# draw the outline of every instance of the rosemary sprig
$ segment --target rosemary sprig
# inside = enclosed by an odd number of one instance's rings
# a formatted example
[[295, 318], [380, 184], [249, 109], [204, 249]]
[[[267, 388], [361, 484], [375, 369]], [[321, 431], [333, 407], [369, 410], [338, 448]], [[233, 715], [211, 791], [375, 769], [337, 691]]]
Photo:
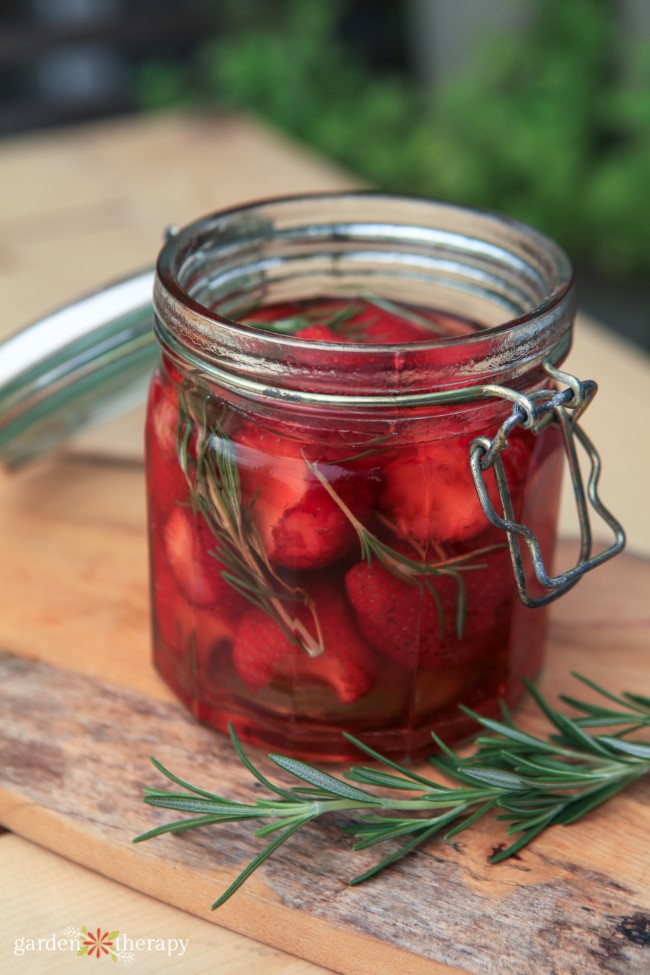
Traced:
[[442, 558], [435, 562], [413, 559], [388, 545], [375, 535], [360, 522], [320, 471], [317, 465], [305, 459], [305, 464], [344, 514], [357, 534], [363, 559], [370, 565], [374, 557], [394, 576], [420, 588], [424, 587], [432, 594], [437, 606], [440, 624], [440, 636], [444, 636], [445, 628], [444, 613], [441, 600], [431, 580], [436, 577], [449, 576], [454, 579], [457, 589], [455, 624], [456, 636], [461, 639], [464, 631], [467, 607], [466, 592], [462, 572], [487, 568], [486, 564], [479, 562], [482, 556], [505, 547], [499, 544], [488, 546], [449, 558]]
[[[363, 310], [363, 305], [357, 302], [351, 302], [341, 307], [333, 310], [320, 307], [307, 308], [303, 311], [294, 315], [275, 318], [269, 321], [259, 320], [251, 316], [256, 309], [249, 310], [246, 316], [240, 318], [241, 323], [279, 334], [292, 335], [308, 326], [319, 325], [329, 328], [332, 332], [343, 331], [345, 326]], [[359, 333], [362, 337], [363, 324]]]
[[[629, 692], [616, 697], [589, 679], [573, 674], [602, 697], [616, 701], [616, 713], [603, 705], [570, 700], [583, 717], [570, 717], [553, 709], [529, 683], [527, 688], [556, 731], [541, 739], [518, 728], [505, 706], [501, 722], [462, 709], [492, 734], [478, 738], [475, 753], [463, 760], [433, 734], [442, 754], [430, 758], [433, 768], [459, 784], [450, 787], [388, 759], [350, 735], [344, 736], [385, 768], [354, 767], [339, 778], [299, 760], [276, 754], [268, 756], [275, 765], [304, 784], [287, 788], [273, 783], [247, 758], [231, 725], [230, 732], [235, 750], [245, 767], [274, 797], [243, 804], [197, 788], [181, 780], [152, 758], [155, 767], [184, 791], [179, 792], [145, 789], [146, 804], [194, 814], [192, 818], [175, 821], [152, 829], [133, 840], [137, 843], [165, 833], [249, 819], [259, 824], [254, 835], [274, 838], [213, 904], [213, 909], [223, 905], [256, 869], [299, 828], [327, 813], [357, 814], [353, 822], [343, 822], [340, 828], [356, 838], [353, 850], [362, 850], [389, 840], [409, 838], [372, 867], [350, 881], [353, 885], [363, 882], [437, 834], [451, 838], [495, 810], [497, 819], [507, 822], [506, 836], [519, 835], [510, 845], [489, 860], [494, 864], [514, 855], [548, 827], [572, 824], [650, 771], [650, 742], [628, 740], [629, 731], [650, 725], [650, 699]], [[621, 729], [616, 735], [589, 735], [583, 728], [616, 725]], [[359, 785], [399, 791], [400, 798], [373, 793]]]
[[[237, 591], [275, 620], [291, 640], [313, 657], [324, 651], [320, 622], [313, 601], [302, 588], [291, 585], [271, 564], [252, 516], [252, 507], [248, 509], [242, 505], [239, 473], [233, 444], [219, 421], [209, 424], [207, 417], [207, 403], [204, 395], [187, 391], [179, 393], [179, 418], [177, 430], [177, 447], [179, 463], [187, 481], [192, 509], [202, 514], [215, 540], [215, 549], [209, 552], [224, 566], [222, 577]], [[314, 623], [314, 636], [294, 611], [296, 606], [306, 606]], [[197, 435], [196, 452], [189, 449], [194, 431]]]
[[348, 337], [362, 341], [370, 324], [379, 318], [356, 323], [352, 321], [365, 310], [364, 305], [374, 306], [377, 310], [395, 316], [418, 326], [424, 330], [447, 338], [450, 334], [448, 324], [442, 324], [417, 312], [408, 306], [394, 302], [387, 298], [367, 292], [360, 295], [358, 300], [349, 302], [334, 310], [320, 305], [306, 308], [295, 314], [267, 321], [255, 319], [254, 314], [257, 308], [248, 308], [245, 315], [240, 318], [241, 323], [279, 334], [291, 335], [311, 325], [322, 325], [334, 332], [344, 333]]

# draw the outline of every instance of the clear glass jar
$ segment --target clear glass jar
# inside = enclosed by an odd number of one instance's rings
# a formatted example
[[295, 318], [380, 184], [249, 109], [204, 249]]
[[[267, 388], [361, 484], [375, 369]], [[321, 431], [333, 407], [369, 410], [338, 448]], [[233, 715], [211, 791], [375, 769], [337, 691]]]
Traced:
[[[450, 742], [472, 730], [461, 703], [483, 714], [496, 714], [499, 698], [513, 703], [542, 663], [546, 613], [518, 601], [505, 534], [485, 518], [470, 471], [469, 450], [474, 437], [494, 436], [513, 409], [510, 398], [494, 389], [524, 394], [552, 386], [544, 363], [559, 366], [570, 346], [574, 307], [571, 270], [565, 254], [544, 236], [507, 219], [447, 205], [370, 193], [353, 193], [269, 200], [204, 218], [170, 238], [159, 256], [154, 295], [156, 331], [162, 354], [150, 391], [146, 441], [155, 666], [196, 718], [224, 732], [231, 721], [243, 740], [305, 758], [338, 761], [359, 754], [341, 735], [346, 730], [386, 754], [410, 758], [429, 750], [431, 729]], [[562, 436], [556, 425], [530, 431], [517, 426], [501, 452], [515, 519], [535, 531], [546, 565], [552, 561], [562, 461]], [[373, 306], [380, 317], [396, 303], [413, 322], [422, 317], [442, 324], [443, 333], [383, 344], [282, 333], [287, 319], [325, 300], [336, 310], [351, 301]], [[489, 497], [499, 511], [493, 470], [484, 476]]]

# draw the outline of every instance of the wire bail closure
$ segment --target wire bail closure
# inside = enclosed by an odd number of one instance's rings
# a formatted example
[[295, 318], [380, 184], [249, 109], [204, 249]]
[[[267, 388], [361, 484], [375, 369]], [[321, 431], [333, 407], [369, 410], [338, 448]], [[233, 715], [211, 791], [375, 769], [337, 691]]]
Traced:
[[[603, 504], [598, 494], [598, 486], [601, 470], [601, 456], [577, 422], [597, 392], [597, 384], [590, 380], [581, 381], [572, 375], [557, 369], [546, 359], [544, 369], [551, 378], [567, 387], [561, 390], [542, 389], [525, 396], [500, 386], [491, 387], [489, 392], [515, 401], [513, 409], [492, 440], [487, 437], [474, 438], [469, 448], [470, 468], [481, 506], [490, 523], [506, 532], [518, 593], [523, 604], [529, 607], [539, 607], [554, 601], [570, 589], [586, 573], [619, 553], [625, 545], [625, 534], [621, 525]], [[501, 453], [507, 447], [509, 435], [518, 425], [538, 435], [551, 423], [559, 425], [569, 466], [580, 527], [580, 554], [576, 565], [568, 571], [553, 577], [548, 574], [535, 533], [525, 525], [516, 522]], [[613, 532], [614, 542], [606, 549], [592, 556], [593, 543], [590, 516], [590, 507]], [[537, 582], [549, 592], [533, 597], [528, 590], [522, 557], [522, 543], [526, 543]], [[504, 518], [495, 511], [485, 483], [484, 472], [491, 467], [494, 471]], [[586, 490], [577, 452], [576, 439], [589, 457], [590, 467]]]

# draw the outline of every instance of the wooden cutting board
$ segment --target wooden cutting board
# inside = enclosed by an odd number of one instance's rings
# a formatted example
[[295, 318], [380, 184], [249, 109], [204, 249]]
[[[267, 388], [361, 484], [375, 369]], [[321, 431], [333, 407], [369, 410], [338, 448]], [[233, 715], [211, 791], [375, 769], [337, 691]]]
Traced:
[[[352, 854], [349, 843], [327, 820], [302, 831], [215, 915], [208, 907], [260, 847], [246, 826], [232, 825], [132, 846], [131, 838], [167, 817], [141, 804], [141, 785], [163, 784], [147, 761], [151, 753], [186, 779], [240, 799], [255, 792], [224, 738], [193, 723], [150, 667], [142, 468], [139, 463], [69, 455], [0, 479], [0, 647], [6, 648], [0, 658], [0, 822], [8, 828], [91, 869], [214, 922], [349, 975], [375, 975], [379, 972], [573, 975], [646, 973], [650, 968], [649, 783], [640, 783], [578, 824], [543, 835], [518, 858], [493, 867], [486, 860], [503, 838], [497, 823], [487, 821], [449, 843], [434, 842], [363, 887], [349, 888], [345, 881], [374, 862], [373, 852]], [[548, 660], [540, 686], [548, 696], [576, 690], [569, 675], [575, 669], [613, 688], [650, 692], [648, 596], [650, 565], [626, 555], [593, 574], [554, 606]], [[545, 726], [528, 704], [519, 713], [531, 731]], [[568, 563], [571, 545], [560, 554]]]

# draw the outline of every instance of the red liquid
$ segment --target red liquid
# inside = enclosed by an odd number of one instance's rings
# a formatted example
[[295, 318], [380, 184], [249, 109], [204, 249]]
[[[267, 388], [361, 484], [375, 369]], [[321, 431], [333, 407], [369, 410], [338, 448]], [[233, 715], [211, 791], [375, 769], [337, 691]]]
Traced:
[[[340, 734], [346, 729], [380, 751], [403, 758], [431, 751], [431, 729], [449, 742], [472, 731], [471, 722], [457, 709], [460, 702], [482, 713], [496, 713], [498, 698], [514, 699], [521, 691], [521, 675], [533, 676], [540, 665], [544, 634], [543, 614], [522, 608], [516, 595], [504, 536], [485, 521], [469, 471], [468, 447], [473, 436], [496, 430], [446, 428], [388, 425], [384, 436], [342, 433], [334, 422], [307, 425], [286, 416], [275, 422], [225, 403], [214, 390], [207, 399], [160, 372], [152, 384], [147, 431], [155, 665], [198, 719], [224, 732], [230, 720], [243, 740], [314, 760], [340, 760], [360, 757]], [[378, 344], [429, 341], [437, 335], [471, 333], [470, 323], [431, 312], [330, 300], [268, 307], [245, 320], [308, 340]], [[552, 550], [559, 471], [558, 439], [547, 433], [539, 439], [517, 430], [503, 455], [516, 514], [543, 535], [547, 553]], [[372, 551], [364, 550], [358, 535], [365, 527]]]

